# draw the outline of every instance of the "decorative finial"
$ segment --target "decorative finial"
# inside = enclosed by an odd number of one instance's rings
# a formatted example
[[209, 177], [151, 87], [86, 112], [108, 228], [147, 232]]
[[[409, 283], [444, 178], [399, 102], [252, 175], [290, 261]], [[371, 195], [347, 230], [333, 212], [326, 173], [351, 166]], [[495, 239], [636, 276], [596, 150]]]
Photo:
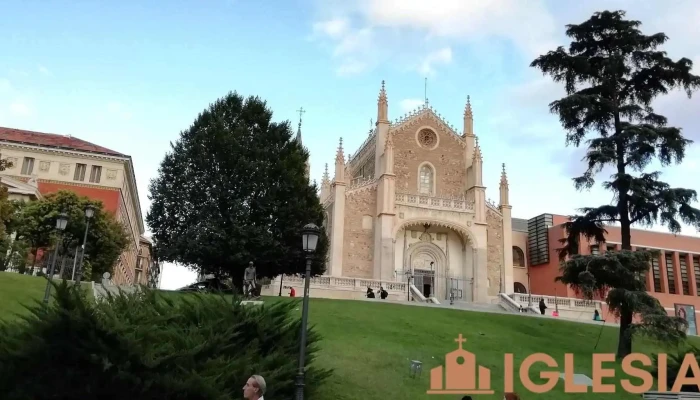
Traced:
[[473, 115], [473, 114], [470, 101], [470, 97], [468, 94], [467, 98], [467, 102], [465, 108], [465, 116], [470, 117], [474, 116]]

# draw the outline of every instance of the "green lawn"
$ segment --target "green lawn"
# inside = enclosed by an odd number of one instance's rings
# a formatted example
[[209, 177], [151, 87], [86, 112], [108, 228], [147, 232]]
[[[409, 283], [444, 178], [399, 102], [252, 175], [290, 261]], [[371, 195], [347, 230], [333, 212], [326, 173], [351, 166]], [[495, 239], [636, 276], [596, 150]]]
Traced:
[[[38, 277], [6, 272], [0, 272], [0, 318], [13, 318], [18, 314], [26, 313], [25, 305], [30, 306], [43, 299], [45, 291], [47, 279], [43, 277]], [[92, 292], [89, 284], [84, 284], [84, 290], [92, 297]]]
[[[490, 314], [376, 302], [312, 299], [310, 306], [310, 322], [323, 336], [318, 361], [322, 366], [335, 369], [335, 374], [321, 391], [319, 398], [340, 400], [429, 399], [461, 399], [461, 395], [428, 395], [430, 369], [443, 363], [445, 354], [456, 348], [455, 338], [461, 333], [467, 340], [464, 348], [476, 354], [477, 363], [491, 369], [492, 388], [497, 392], [492, 396], [478, 395], [475, 399], [502, 399], [503, 354], [514, 353], [516, 370], [525, 357], [534, 353], [547, 353], [556, 359], [562, 372], [565, 352], [575, 354], [575, 372], [591, 376], [591, 355], [601, 327], [595, 325], [503, 314]], [[43, 297], [45, 279], [0, 273], [0, 317], [22, 310], [21, 304]], [[516, 377], [515, 388], [526, 399], [640, 399], [639, 395], [633, 395], [621, 392], [614, 394], [563, 394], [563, 380], [552, 392], [545, 394], [526, 393]], [[617, 328], [604, 328], [597, 352], [615, 352], [617, 339]], [[649, 353], [662, 350], [649, 341], [636, 338], [634, 351]], [[409, 359], [423, 361], [423, 374], [415, 380], [409, 376]], [[271, 297], [265, 301], [298, 301], [300, 315], [301, 299]], [[537, 371], [550, 369], [536, 364], [529, 375], [537, 382]], [[603, 383], [612, 383], [618, 380], [605, 379]]]

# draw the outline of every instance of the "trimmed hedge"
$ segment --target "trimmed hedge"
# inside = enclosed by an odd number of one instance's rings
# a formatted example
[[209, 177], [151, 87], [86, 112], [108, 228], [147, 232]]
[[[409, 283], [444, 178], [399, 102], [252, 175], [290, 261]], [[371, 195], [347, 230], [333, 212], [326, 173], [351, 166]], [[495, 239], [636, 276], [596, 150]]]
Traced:
[[[139, 294], [121, 294], [96, 303], [64, 282], [55, 285], [55, 301], [46, 309], [41, 303], [29, 308], [32, 313], [21, 319], [0, 323], [0, 392], [4, 400], [81, 399], [115, 399], [132, 400], [151, 399], [226, 400], [242, 398], [242, 388], [249, 375], [259, 374], [265, 377], [269, 388], [264, 397], [280, 399], [294, 398], [294, 380], [297, 365], [300, 322], [291, 312], [299, 306], [297, 302], [276, 302], [272, 305], [246, 306], [217, 295], [186, 294], [166, 297], [150, 290]], [[307, 398], [313, 399], [314, 391], [332, 372], [312, 367], [320, 336], [309, 328], [308, 334], [306, 385]]]

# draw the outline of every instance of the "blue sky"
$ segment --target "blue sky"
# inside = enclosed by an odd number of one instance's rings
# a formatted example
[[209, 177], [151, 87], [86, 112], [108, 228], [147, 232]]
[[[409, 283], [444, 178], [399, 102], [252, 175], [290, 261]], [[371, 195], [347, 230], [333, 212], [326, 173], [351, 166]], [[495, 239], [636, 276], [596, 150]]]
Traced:
[[[495, 198], [501, 162], [507, 163], [515, 217], [529, 218], [544, 212], [571, 213], [576, 207], [608, 203], [611, 197], [600, 189], [578, 194], [569, 178], [582, 170], [581, 151], [564, 147], [563, 134], [555, 116], [548, 113], [547, 104], [562, 95], [562, 89], [527, 66], [534, 57], [558, 45], [567, 45], [563, 25], [581, 22], [600, 9], [626, 9], [629, 17], [642, 20], [644, 32], [665, 31], [671, 38], [666, 48], [673, 58], [684, 56], [694, 59], [700, 74], [700, 1], [684, 0], [670, 2], [627, 0], [556, 1], [382, 0], [297, 0], [281, 1], [227, 0], [173, 0], [168, 2], [118, 1], [113, 2], [4, 0], [0, 38], [0, 126], [68, 134], [132, 155], [135, 164], [143, 214], [148, 209], [147, 186], [168, 147], [208, 104], [230, 91], [266, 98], [277, 120], [290, 120], [296, 127], [299, 106], [304, 108], [303, 137], [311, 152], [312, 177], [319, 180], [326, 162], [332, 164], [339, 137], [343, 137], [346, 151], [353, 151], [366, 139], [371, 119], [376, 118], [376, 100], [381, 81], [386, 80], [391, 120], [398, 117], [424, 99], [424, 77], [428, 78], [428, 99], [438, 112], [460, 129], [466, 96], [471, 96], [475, 117], [475, 131], [484, 150], [486, 195]], [[692, 139], [700, 140], [700, 96], [689, 100], [678, 92], [657, 101], [657, 108]], [[700, 189], [697, 179], [689, 179], [700, 171], [700, 146], [690, 148], [684, 165], [663, 170], [670, 184]], [[166, 265], [163, 287], [177, 288], [189, 282], [193, 275], [176, 266]], [[685, 229], [684, 234], [699, 234], [693, 229]]]

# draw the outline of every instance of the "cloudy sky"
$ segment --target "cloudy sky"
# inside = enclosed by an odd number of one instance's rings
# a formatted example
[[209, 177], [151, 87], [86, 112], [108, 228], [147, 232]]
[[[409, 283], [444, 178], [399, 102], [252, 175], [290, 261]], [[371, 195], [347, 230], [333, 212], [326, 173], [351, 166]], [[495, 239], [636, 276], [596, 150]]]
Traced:
[[[514, 216], [526, 219], [546, 212], [569, 214], [579, 207], [609, 203], [610, 195], [599, 189], [578, 194], [571, 184], [571, 176], [582, 172], [581, 150], [566, 147], [557, 118], [548, 112], [548, 103], [562, 96], [562, 89], [528, 65], [537, 55], [569, 42], [564, 35], [565, 24], [582, 22], [597, 10], [624, 9], [630, 18], [642, 20], [644, 33], [664, 32], [671, 38], [665, 48], [673, 58], [686, 57], [696, 60], [696, 74], [700, 71], [700, 1], [566, 0], [317, 0], [175, 0], [165, 3], [124, 0], [119, 2], [4, 0], [0, 39], [0, 126], [69, 134], [132, 155], [137, 172], [138, 187], [144, 216], [149, 206], [147, 186], [168, 147], [207, 105], [230, 90], [263, 97], [274, 111], [275, 119], [297, 123], [296, 109], [305, 108], [303, 137], [311, 152], [312, 177], [320, 180], [325, 162], [332, 164], [339, 137], [343, 137], [346, 151], [354, 151], [365, 140], [376, 111], [376, 99], [381, 80], [386, 80], [391, 120], [424, 101], [424, 79], [428, 77], [427, 96], [439, 113], [459, 128], [467, 95], [471, 96], [475, 116], [475, 131], [483, 147], [487, 195], [495, 199], [501, 162], [507, 163]], [[678, 91], [657, 101], [656, 107], [690, 138], [700, 142], [700, 94], [691, 100]], [[700, 190], [700, 144], [689, 148], [683, 165], [663, 169], [665, 179], [671, 184]], [[177, 266], [166, 265], [162, 287], [177, 288], [191, 282], [195, 275]], [[683, 234], [699, 234], [690, 227]]]

